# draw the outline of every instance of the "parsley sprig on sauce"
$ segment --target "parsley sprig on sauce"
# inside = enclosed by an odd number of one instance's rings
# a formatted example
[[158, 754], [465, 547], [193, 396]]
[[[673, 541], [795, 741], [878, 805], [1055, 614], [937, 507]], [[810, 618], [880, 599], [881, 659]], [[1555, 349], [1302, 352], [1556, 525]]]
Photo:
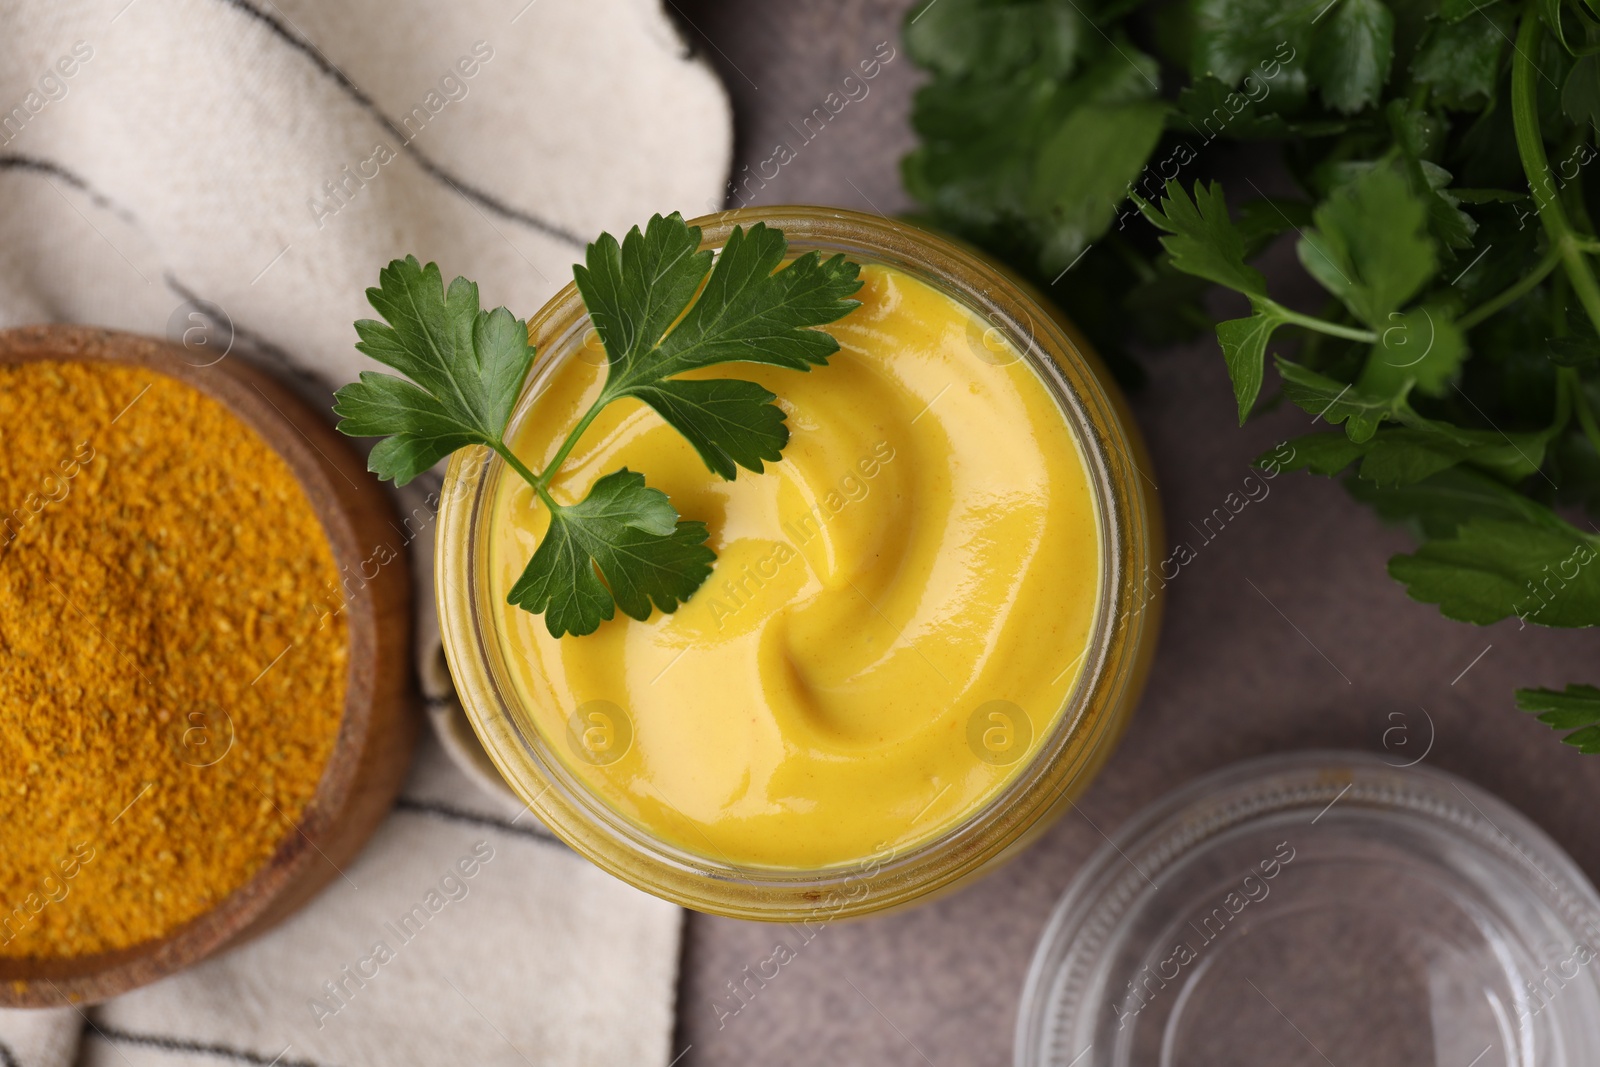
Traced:
[[765, 364], [801, 371], [826, 364], [839, 342], [816, 327], [839, 320], [859, 304], [849, 298], [860, 286], [857, 264], [811, 251], [784, 266], [788, 245], [781, 231], [761, 224], [734, 228], [719, 255], [700, 249], [701, 233], [675, 213], [632, 229], [620, 243], [608, 233], [589, 245], [574, 279], [609, 359], [605, 385], [541, 471], [532, 470], [505, 442], [508, 423], [534, 357], [525, 322], [502, 308], [480, 310], [477, 284], [457, 276], [446, 289], [438, 266], [409, 257], [391, 262], [366, 296], [385, 321], [358, 321], [359, 349], [406, 377], [368, 371], [335, 395], [342, 433], [384, 437], [370, 455], [369, 470], [401, 486], [461, 447], [486, 445], [527, 482], [551, 516], [547, 531], [509, 595], [510, 603], [543, 617], [552, 636], [590, 634], [616, 609], [642, 621], [656, 608], [671, 613], [706, 581], [715, 558], [704, 522], [681, 519], [666, 494], [647, 486], [643, 474], [623, 468], [600, 477], [581, 501], [559, 500], [551, 484], [580, 437], [605, 407], [626, 397], [644, 402], [687, 439], [713, 472], [731, 481], [740, 467], [756, 473], [780, 457], [789, 433], [774, 394], [755, 383], [737, 378], [681, 379], [683, 372], [729, 363]]

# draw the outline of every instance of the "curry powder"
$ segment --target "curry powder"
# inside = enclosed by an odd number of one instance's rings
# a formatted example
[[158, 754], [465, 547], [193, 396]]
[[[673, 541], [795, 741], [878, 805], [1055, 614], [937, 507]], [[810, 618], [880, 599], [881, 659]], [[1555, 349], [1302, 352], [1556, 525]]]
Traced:
[[286, 464], [255, 432], [215, 401], [173, 378], [145, 369], [95, 362], [34, 362], [0, 370], [0, 956], [60, 958], [117, 949], [160, 937], [215, 905], [266, 864], [312, 797], [338, 734], [347, 683], [348, 640], [332, 553], [320, 522]]

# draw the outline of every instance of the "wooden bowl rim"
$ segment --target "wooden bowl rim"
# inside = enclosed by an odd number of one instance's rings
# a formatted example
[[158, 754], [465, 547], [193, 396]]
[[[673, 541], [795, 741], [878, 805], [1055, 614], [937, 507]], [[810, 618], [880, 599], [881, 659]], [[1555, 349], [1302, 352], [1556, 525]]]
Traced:
[[[344, 591], [348, 639], [347, 691], [339, 729], [316, 789], [295, 824], [285, 831], [269, 859], [248, 879], [207, 910], [159, 938], [112, 951], [77, 957], [0, 957], [0, 1007], [40, 1007], [95, 1003], [141, 986], [199, 962], [253, 927], [281, 894], [305, 875], [320, 852], [319, 843], [350, 799], [362, 754], [373, 737], [375, 673], [358, 669], [378, 652], [374, 597]], [[363, 558], [357, 534], [328, 467], [332, 464], [282, 409], [284, 401], [314, 417], [312, 406], [264, 372], [236, 358], [201, 367], [187, 359], [187, 350], [157, 338], [96, 327], [56, 324], [0, 330], [0, 366], [34, 362], [100, 362], [135, 366], [170, 377], [219, 402], [287, 463], [323, 528], [338, 572]], [[400, 567], [379, 569], [409, 583], [408, 562], [401, 553]], [[276, 413], [260, 406], [253, 395], [266, 399]]]

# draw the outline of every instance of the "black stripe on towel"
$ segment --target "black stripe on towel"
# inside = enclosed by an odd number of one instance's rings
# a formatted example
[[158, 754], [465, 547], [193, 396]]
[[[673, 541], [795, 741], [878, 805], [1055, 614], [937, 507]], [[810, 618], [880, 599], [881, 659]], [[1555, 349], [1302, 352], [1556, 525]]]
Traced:
[[[142, 229], [132, 212], [95, 188], [80, 176], [52, 161], [15, 154], [0, 155], [0, 171], [17, 171], [57, 179], [86, 196], [95, 206], [120, 218], [137, 228]], [[318, 387], [324, 386], [320, 380], [296, 364], [284, 349], [261, 334], [232, 321], [230, 317], [234, 337], [253, 351], [280, 364], [282, 370]], [[185, 285], [170, 271], [163, 269], [163, 281], [170, 291], [185, 301], [197, 302], [204, 299]], [[1, 1059], [0, 1067], [9, 1067]]]
[[384, 113], [370, 97], [322, 53], [317, 47], [272, 15], [243, 0], [218, 0], [265, 25], [281, 40], [310, 60], [324, 75], [332, 79], [353, 99], [399, 140], [401, 150], [411, 155], [426, 173], [450, 186], [465, 199], [505, 217], [519, 222], [578, 248], [584, 248], [588, 242], [564, 228], [515, 207], [449, 173], [418, 149], [388, 115]]
[[509, 820], [478, 814], [435, 802], [402, 797], [395, 804], [395, 810], [429, 815], [449, 821], [495, 829], [521, 836], [566, 849], [565, 843], [544, 829], [534, 826], [519, 825]]
[[174, 1054], [207, 1055], [262, 1067], [325, 1067], [313, 1061], [285, 1058], [281, 1053], [275, 1058], [218, 1044], [196, 1042], [163, 1035], [139, 1034], [108, 1026], [93, 1026], [95, 1034], [112, 1043], [122, 1043], [156, 1049]]
[[[328, 386], [313, 374], [296, 363], [286, 350], [263, 335], [234, 321], [230, 314], [229, 321], [234, 339], [243, 343], [246, 348], [272, 361], [282, 372], [295, 376], [314, 388], [326, 392]], [[169, 271], [163, 270], [163, 280], [169, 290], [189, 303], [210, 303], [220, 307], [216, 302], [207, 300], [185, 285]]]
[[4, 1042], [0, 1042], [0, 1067], [21, 1067], [20, 1062], [10, 1048]]
[[138, 225], [131, 212], [93, 188], [80, 176], [53, 162], [35, 157], [18, 154], [0, 155], [0, 170], [16, 170], [38, 174], [47, 178], [56, 178], [89, 197], [96, 206], [108, 211], [131, 224]]

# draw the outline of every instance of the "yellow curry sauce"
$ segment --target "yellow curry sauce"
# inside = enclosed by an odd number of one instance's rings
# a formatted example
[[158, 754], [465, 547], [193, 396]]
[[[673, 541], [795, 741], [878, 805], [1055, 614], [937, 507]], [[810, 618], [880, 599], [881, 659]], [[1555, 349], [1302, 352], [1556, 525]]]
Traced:
[[[724, 863], [802, 869], [843, 864], [933, 836], [974, 812], [1003, 787], [1060, 714], [1087, 647], [1102, 579], [1097, 515], [1079, 445], [1051, 393], [1024, 360], [967, 308], [941, 292], [890, 268], [867, 265], [858, 309], [828, 329], [843, 346], [826, 367], [807, 373], [750, 365], [712, 368], [703, 377], [748, 377], [778, 394], [792, 435], [781, 461], [724, 483], [654, 411], [632, 400], [610, 404], [586, 433], [552, 486], [558, 500], [577, 500], [599, 476], [626, 465], [669, 494], [683, 518], [707, 521], [718, 557], [711, 578], [679, 611], [638, 622], [620, 615], [591, 636], [552, 640], [541, 618], [504, 603], [549, 520], [524, 483], [502, 478], [492, 517], [489, 572], [507, 660], [540, 731], [588, 786], [624, 816], [670, 844]], [[537, 468], [550, 456], [603, 382], [603, 359], [571, 358], [559, 367], [512, 439], [517, 454]]]

